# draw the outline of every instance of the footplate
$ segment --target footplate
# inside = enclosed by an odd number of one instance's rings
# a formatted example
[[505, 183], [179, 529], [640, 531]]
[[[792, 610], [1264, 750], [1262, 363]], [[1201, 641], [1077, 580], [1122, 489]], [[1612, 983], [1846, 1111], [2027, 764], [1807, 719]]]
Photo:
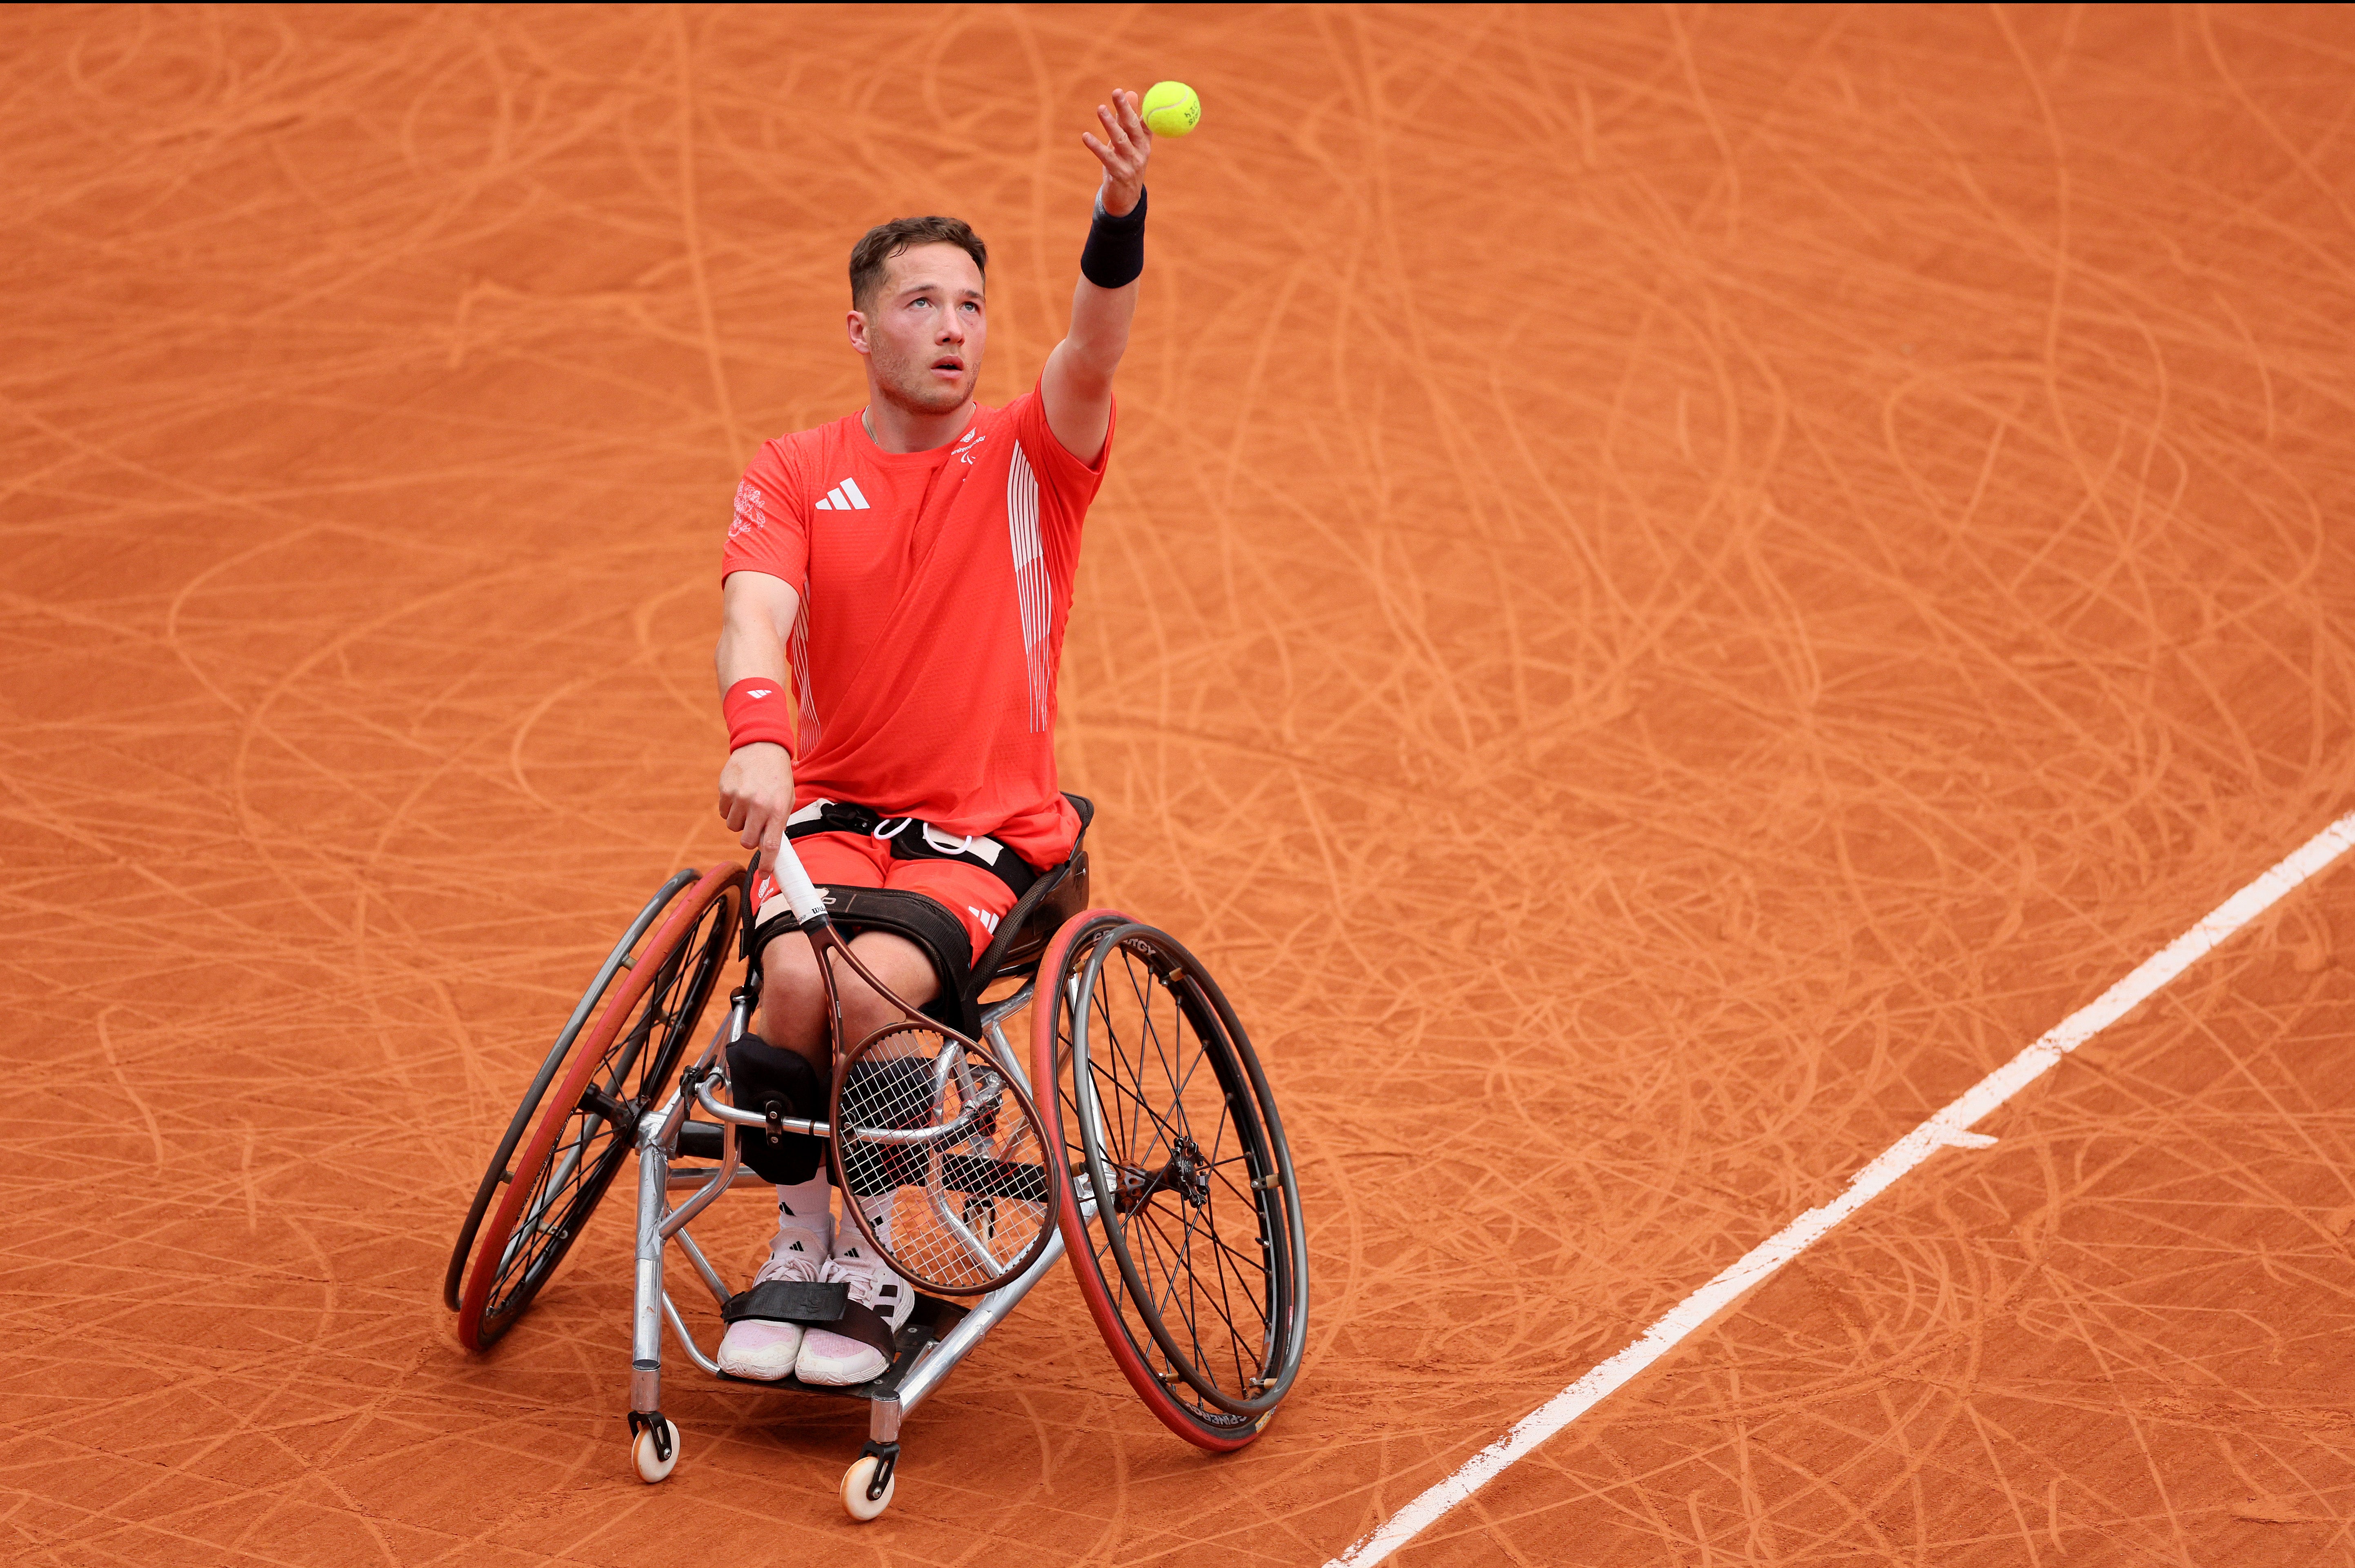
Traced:
[[[919, 1293], [907, 1320], [897, 1332], [894, 1358], [883, 1372], [867, 1383], [845, 1386], [805, 1383], [791, 1377], [774, 1381], [741, 1378], [721, 1372], [720, 1381], [751, 1386], [786, 1389], [810, 1393], [871, 1401], [895, 1398], [902, 1380], [926, 1349], [949, 1332], [969, 1312], [965, 1306]], [[771, 1281], [732, 1298], [730, 1306], [771, 1287], [791, 1287], [802, 1289], [847, 1290], [840, 1284], [819, 1286], [802, 1282]], [[790, 1320], [822, 1321], [830, 1319], [798, 1319]]]

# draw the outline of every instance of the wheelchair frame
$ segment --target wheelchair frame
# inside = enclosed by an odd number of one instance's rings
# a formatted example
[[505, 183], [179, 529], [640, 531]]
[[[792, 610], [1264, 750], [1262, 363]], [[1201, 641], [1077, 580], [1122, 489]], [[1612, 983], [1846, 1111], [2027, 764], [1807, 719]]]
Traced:
[[[855, 1517], [871, 1518], [890, 1501], [903, 1419], [927, 1398], [1065, 1254], [1062, 1235], [1051, 1226], [1043, 1248], [1026, 1270], [967, 1307], [923, 1295], [900, 1331], [898, 1351], [883, 1373], [865, 1385], [837, 1387], [733, 1377], [699, 1346], [666, 1287], [665, 1249], [675, 1243], [713, 1299], [724, 1308], [733, 1295], [689, 1232], [691, 1222], [735, 1185], [768, 1185], [741, 1163], [733, 1127], [773, 1129], [768, 1118], [715, 1101], [713, 1087], [726, 1085], [725, 1047], [744, 1034], [760, 995], [750, 974], [731, 996], [729, 1013], [705, 1049], [655, 1112], [642, 1118], [634, 1141], [639, 1171], [629, 1420], [634, 1449], [651, 1447], [655, 1463], [638, 1457], [639, 1474], [649, 1481], [663, 1478], [677, 1461], [677, 1429], [661, 1412], [663, 1334], [666, 1323], [690, 1363], [718, 1381], [747, 1387], [792, 1390], [864, 1400], [869, 1404], [869, 1438], [844, 1479], [843, 1500]], [[1038, 980], [1034, 971], [1016, 991], [982, 1010], [982, 1036], [999, 1067], [1028, 1092], [1029, 1077], [1004, 1032], [1004, 1021], [1030, 1006]], [[672, 1164], [690, 1127], [713, 1127], [720, 1150], [719, 1167], [678, 1170]], [[826, 1139], [832, 1133], [826, 1121], [783, 1118], [775, 1129]], [[1083, 1190], [1077, 1195], [1082, 1218], [1093, 1219], [1093, 1199]], [[694, 1187], [696, 1192], [675, 1208], [667, 1202], [672, 1189]], [[713, 1118], [712, 1124], [691, 1121], [696, 1106]], [[856, 1506], [861, 1494], [871, 1513]]]
[[[1017, 906], [978, 970], [996, 978], [960, 991], [967, 1045], [1034, 1106], [1033, 1071], [1060, 1072], [1067, 1037], [1078, 1076], [1062, 1115], [1085, 1118], [1043, 1146], [1050, 1219], [1017, 1273], [983, 1275], [972, 1293], [918, 1290], [881, 1373], [850, 1388], [730, 1376], [698, 1340], [666, 1285], [672, 1243], [728, 1319], [767, 1316], [725, 1281], [691, 1233], [692, 1223], [730, 1190], [770, 1181], [744, 1162], [739, 1128], [826, 1142], [837, 1185], [845, 1180], [828, 1119], [739, 1108], [727, 1048], [745, 1036], [763, 992], [765, 945], [791, 924], [819, 948], [835, 1046], [843, 1045], [833, 957], [889, 995], [849, 948], [795, 856], [781, 854], [777, 878], [793, 913], [763, 926], [742, 907], [758, 863], [677, 874], [648, 901], [597, 971], [498, 1143], [453, 1248], [442, 1291], [468, 1349], [485, 1351], [528, 1306], [633, 1154], [638, 1169], [628, 1423], [634, 1468], [649, 1484], [667, 1478], [679, 1457], [678, 1429], [662, 1412], [665, 1328], [691, 1364], [719, 1382], [866, 1400], [870, 1435], [843, 1478], [839, 1499], [854, 1520], [878, 1518], [892, 1498], [902, 1424], [1058, 1262], [1073, 1262], [1082, 1298], [1121, 1373], [1165, 1426], [1196, 1446], [1224, 1454], [1254, 1440], [1297, 1375], [1306, 1331], [1305, 1244], [1296, 1187], [1273, 1096], [1233, 1011], [1195, 957], [1166, 934], [1110, 908], [1062, 914], [1034, 951], [1022, 946], [1056, 885], [1042, 880]], [[1241, 1164], [1216, 1179], [1260, 1226], [1261, 1282], [1241, 1299], [1260, 1317], [1239, 1325], [1215, 1298], [1237, 1386], [1226, 1387], [1216, 1323], [1207, 1344], [1188, 1317], [1174, 1337], [1159, 1292], [1199, 1282], [1188, 1239], [1149, 1268], [1134, 1259], [1121, 1235], [1158, 1196], [1200, 1213], [1214, 1247], [1213, 1171]], [[1208, 1163], [1186, 1126], [1189, 1065], [1139, 1141], [1102, 1117], [1097, 1095], [1166, 1092], [1089, 1069], [1088, 1021], [1097, 1011], [1115, 1065], [1123, 1029], [1152, 1025], [1157, 1006], [1183, 1060], [1208, 1066], [1215, 1128], [1234, 1129], [1231, 1154], [1217, 1132]], [[724, 1016], [691, 1064], [680, 1059], [730, 956], [746, 964]], [[1114, 951], [1148, 1016], [1120, 1022], [1092, 998]], [[679, 1074], [662, 1095], [626, 1089], [633, 1063], [657, 1081]], [[1028, 1012], [1033, 1020], [1028, 1056], [1007, 1036], [1005, 1020]], [[984, 983], [1012, 984], [1009, 993], [984, 1004], [974, 993]], [[592, 1155], [601, 1127], [612, 1139]]]

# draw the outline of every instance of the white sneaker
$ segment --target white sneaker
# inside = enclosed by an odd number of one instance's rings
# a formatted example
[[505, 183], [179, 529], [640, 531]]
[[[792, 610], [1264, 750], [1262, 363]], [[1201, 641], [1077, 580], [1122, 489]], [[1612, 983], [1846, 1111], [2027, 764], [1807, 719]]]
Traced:
[[[720, 1370], [736, 1377], [777, 1382], [794, 1373], [805, 1335], [801, 1324], [745, 1319], [729, 1326], [716, 1358]], [[754, 1285], [772, 1280], [808, 1282], [818, 1279], [825, 1261], [810, 1245], [820, 1238], [786, 1232], [752, 1279]]]
[[[854, 1231], [849, 1238], [837, 1238], [843, 1254], [827, 1259], [817, 1276], [823, 1281], [841, 1281], [848, 1284], [851, 1301], [880, 1319], [886, 1337], [894, 1337], [912, 1310], [916, 1294], [912, 1286], [879, 1259], [867, 1255], [868, 1250]], [[803, 1339], [793, 1372], [804, 1383], [838, 1386], [864, 1383], [881, 1374], [890, 1363], [891, 1355], [868, 1340], [820, 1328], [811, 1328]]]

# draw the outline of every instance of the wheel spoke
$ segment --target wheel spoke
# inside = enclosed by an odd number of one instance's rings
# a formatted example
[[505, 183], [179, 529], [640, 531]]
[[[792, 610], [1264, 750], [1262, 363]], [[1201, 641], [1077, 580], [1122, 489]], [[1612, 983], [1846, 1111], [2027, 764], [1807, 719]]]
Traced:
[[[1170, 1065], [1168, 1052], [1155, 1021], [1153, 996], [1167, 994], [1150, 966], [1144, 966], [1148, 974], [1154, 974], [1149, 995], [1137, 972], [1140, 966], [1133, 954], [1124, 951], [1125, 970], [1139, 1007], [1141, 1037], [1136, 1078], [1139, 1088], [1139, 1105], [1145, 1105], [1143, 1091], [1145, 1078], [1142, 1046], [1148, 1043], [1164, 1068], [1164, 1076], [1174, 1084], [1178, 1075]], [[1181, 1106], [1177, 1112], [1180, 1121], [1179, 1133], [1183, 1135]]]
[[[1200, 1226], [1209, 1233], [1211, 1260], [1215, 1265], [1220, 1252], [1226, 1250], [1217, 1235], [1215, 1228], [1215, 1219], [1209, 1209], [1200, 1210]], [[1216, 1311], [1228, 1330], [1231, 1340], [1241, 1339], [1231, 1310], [1231, 1303], [1225, 1299], [1222, 1287], [1220, 1301], [1212, 1304], [1212, 1309]], [[1186, 1233], [1188, 1240], [1188, 1255], [1190, 1261], [1192, 1255], [1191, 1240], [1198, 1234], [1196, 1219], [1190, 1212], [1186, 1220]], [[1189, 1268], [1188, 1272], [1189, 1281], [1199, 1282], [1199, 1277]]]
[[1192, 1351], [1191, 1363], [1198, 1372], [1206, 1372], [1205, 1364], [1209, 1359], [1204, 1351], [1199, 1317], [1199, 1283], [1198, 1275], [1190, 1266], [1192, 1259], [1191, 1238], [1192, 1222], [1190, 1214], [1180, 1215], [1180, 1264], [1183, 1268], [1188, 1305], [1186, 1315]]
[[[1073, 1254], [1099, 1303], [1112, 1306], [1107, 1332], [1133, 1372], [1141, 1362], [1167, 1393], [1152, 1395], [1166, 1420], [1230, 1436], [1291, 1356], [1279, 1307], [1289, 1296], [1278, 1271], [1295, 1266], [1276, 1232], [1283, 1208], [1258, 1182], [1289, 1167], [1260, 1115], [1246, 1044], [1208, 977], [1183, 948], [1151, 929], [1124, 925], [1106, 932], [1095, 945], [1066, 948], [1056, 1015], [1058, 1098], [1072, 1117], [1063, 1142], [1098, 1180], [1088, 1245]], [[1229, 1240], [1247, 1216], [1262, 1239], [1249, 1251]], [[1067, 976], [1090, 976], [1086, 994], [1073, 994]]]
[[[1240, 1201], [1252, 1207], [1257, 1207], [1257, 1200], [1254, 1194], [1244, 1188], [1237, 1186], [1223, 1170], [1215, 1171], [1215, 1179], [1226, 1187]], [[1242, 1158], [1239, 1156], [1220, 1163], [1231, 1164]]]
[[[480, 1313], [485, 1322], [519, 1313], [571, 1247], [628, 1153], [632, 1143], [607, 1117], [576, 1105], [547, 1107], [548, 1115], [562, 1115], [505, 1237], [479, 1241], [476, 1267], [489, 1270]], [[606, 1099], [643, 1111], [667, 1081], [684, 1042], [708, 1003], [732, 927], [733, 904], [723, 890], [708, 898], [661, 957], [641, 949], [635, 960], [642, 969], [651, 958], [659, 967], [583, 1075], [564, 1079]]]
[[[1124, 1162], [1150, 1163], [1150, 1149], [1140, 1149], [1135, 1132], [1136, 1118], [1140, 1114], [1152, 1120], [1156, 1133], [1164, 1148], [1175, 1147], [1170, 1128], [1117, 1069], [1125, 1065], [1127, 1058], [1116, 1033], [1106, 1031], [1113, 1061], [1103, 1065], [1091, 1060], [1092, 1074], [1103, 1080], [1103, 1086], [1110, 1088], [1111, 1115], [1126, 1115], [1129, 1131], [1120, 1145]], [[1100, 1102], [1106, 1098], [1101, 1086], [1097, 1094]]]
[[[1101, 1019], [1104, 1061], [1097, 1062], [1098, 1053], [1091, 1049], [1089, 1065], [1092, 1079], [1100, 1079], [1114, 1089], [1113, 1096], [1105, 1097], [1100, 1086], [1096, 1096], [1100, 1132], [1110, 1137], [1119, 1119], [1128, 1115], [1118, 1097], [1122, 1081], [1119, 1069], [1123, 1054], [1119, 1030], [1112, 1013], [1110, 994], [1099, 993], [1091, 995], [1091, 1007]], [[1123, 1136], [1119, 1142], [1119, 1158], [1125, 1163], [1134, 1136]]]
[[[1175, 1305], [1181, 1280], [1190, 1286], [1191, 1273], [1181, 1266], [1184, 1249], [1181, 1245], [1177, 1250], [1180, 1257], [1179, 1264], [1167, 1269], [1168, 1288], [1154, 1305], [1157, 1314]], [[1193, 1362], [1199, 1368], [1201, 1357], [1200, 1335], [1188, 1303], [1188, 1308], [1180, 1312], [1195, 1351]], [[1148, 1223], [1142, 1225], [1132, 1224], [1129, 1228], [1131, 1234], [1141, 1230], [1151, 1242], [1157, 1243], [1165, 1257], [1170, 1249], [1170, 1243], [1156, 1225]]]
[[[1184, 1110], [1186, 1092], [1190, 1088], [1194, 1075], [1209, 1059], [1211, 1047], [1209, 1039], [1197, 1031], [1193, 1034], [1201, 1048], [1197, 1050], [1174, 1086], [1174, 1092], [1179, 1113], [1187, 1121], [1186, 1131], [1189, 1137], [1192, 1133], [1190, 1112]], [[1171, 999], [1172, 1005], [1180, 1022], [1191, 1023], [1192, 1020], [1173, 992]]]
[[[1225, 1279], [1231, 1276], [1235, 1283], [1245, 1289], [1247, 1300], [1259, 1318], [1263, 1336], [1269, 1319], [1257, 1296], [1245, 1282], [1246, 1270], [1265, 1277], [1267, 1272], [1263, 1262], [1247, 1259], [1225, 1241], [1218, 1230], [1216, 1211], [1214, 1205], [1205, 1211], [1212, 1259], [1220, 1270], [1222, 1292]], [[1265, 1216], [1255, 1212], [1254, 1220], [1263, 1224]], [[1233, 1319], [1231, 1310], [1228, 1318], [1231, 1327]], [[1229, 1296], [1228, 1304], [1231, 1309], [1233, 1302]]]
[[[1203, 1288], [1199, 1272], [1190, 1266], [1194, 1250], [1191, 1244], [1197, 1231], [1193, 1213], [1180, 1217], [1182, 1242], [1179, 1246], [1188, 1305], [1185, 1316], [1193, 1350], [1192, 1366], [1207, 1377], [1212, 1375], [1208, 1364], [1212, 1359], [1202, 1343], [1200, 1308], [1209, 1295]], [[1211, 1298], [1206, 1303], [1225, 1327], [1231, 1345], [1241, 1340], [1231, 1315], [1224, 1303]]]
[[1129, 1049], [1118, 1052], [1118, 1065], [1131, 1104], [1129, 1149], [1135, 1163], [1147, 1163], [1148, 1151], [1139, 1147], [1136, 1118], [1140, 1113], [1152, 1119], [1165, 1144], [1169, 1141], [1169, 1128], [1144, 1096], [1144, 1047], [1154, 1041], [1149, 1001], [1137, 985], [1134, 957], [1124, 948], [1121, 954], [1124, 973], [1139, 1005], [1139, 1035]]
[[1222, 1247], [1217, 1245], [1215, 1213], [1205, 1211], [1205, 1223], [1211, 1231], [1213, 1245], [1209, 1250], [1218, 1292], [1221, 1318], [1228, 1327], [1230, 1356], [1233, 1363], [1235, 1377], [1234, 1390], [1237, 1397], [1248, 1397], [1246, 1380], [1249, 1375], [1242, 1363], [1243, 1333], [1236, 1327], [1232, 1298], [1229, 1288], [1230, 1269]]
[[[1239, 1272], [1233, 1269], [1228, 1259], [1223, 1246], [1214, 1245], [1211, 1251], [1212, 1260], [1218, 1273], [1220, 1294], [1229, 1308], [1229, 1323], [1232, 1325], [1232, 1298], [1229, 1291], [1230, 1276], [1234, 1276], [1234, 1284], [1242, 1285]], [[1248, 1378], [1252, 1375], [1243, 1363], [1243, 1336], [1238, 1330], [1232, 1337], [1233, 1356], [1239, 1393], [1249, 1394]], [[1246, 1288], [1245, 1297], [1248, 1301], [1252, 1297]]]
[[[1173, 1149], [1176, 1141], [1169, 1128], [1129, 1086], [1107, 1075], [1112, 1098], [1116, 1107], [1124, 1101], [1153, 1120], [1156, 1139], [1162, 1149]], [[1139, 1150], [1133, 1137], [1123, 1140], [1120, 1147], [1124, 1162], [1143, 1164], [1150, 1162], [1151, 1148]], [[1106, 1097], [1100, 1091], [1099, 1099]]]

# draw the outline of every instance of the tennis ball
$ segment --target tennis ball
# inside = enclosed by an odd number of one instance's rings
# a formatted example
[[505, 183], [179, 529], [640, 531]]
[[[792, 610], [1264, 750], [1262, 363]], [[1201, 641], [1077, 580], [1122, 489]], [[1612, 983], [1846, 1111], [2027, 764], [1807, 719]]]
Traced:
[[1143, 95], [1139, 113], [1146, 128], [1156, 136], [1182, 136], [1190, 132], [1199, 123], [1201, 117], [1201, 102], [1193, 89], [1180, 82], [1168, 80], [1157, 82]]

